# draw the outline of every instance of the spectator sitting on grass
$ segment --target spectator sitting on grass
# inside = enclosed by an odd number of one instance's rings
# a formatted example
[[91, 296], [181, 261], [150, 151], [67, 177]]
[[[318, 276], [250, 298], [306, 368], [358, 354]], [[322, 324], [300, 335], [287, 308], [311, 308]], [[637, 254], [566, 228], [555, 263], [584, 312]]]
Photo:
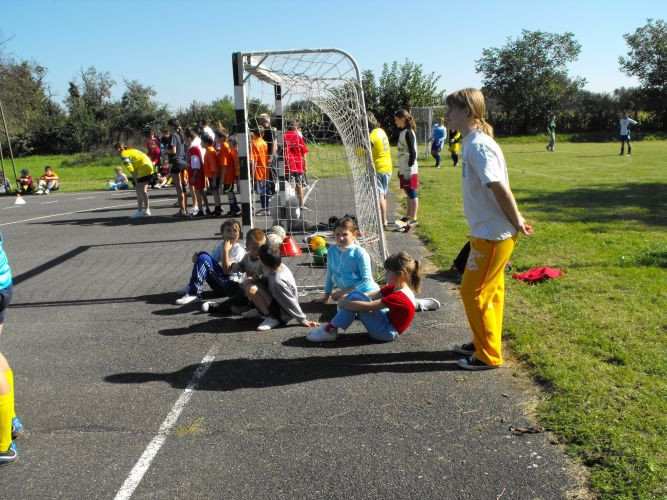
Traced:
[[29, 174], [28, 169], [21, 169], [21, 175], [18, 180], [18, 188], [21, 193], [31, 193], [35, 192], [36, 188], [35, 183], [33, 179]]
[[52, 191], [55, 191], [59, 189], [59, 178], [57, 174], [53, 171], [51, 166], [47, 165], [44, 170], [44, 174], [39, 178], [38, 185], [38, 189], [36, 194], [48, 194]]
[[109, 180], [109, 190], [127, 190], [129, 187], [129, 182], [127, 176], [123, 172], [121, 167], [115, 167], [116, 176], [115, 180]]

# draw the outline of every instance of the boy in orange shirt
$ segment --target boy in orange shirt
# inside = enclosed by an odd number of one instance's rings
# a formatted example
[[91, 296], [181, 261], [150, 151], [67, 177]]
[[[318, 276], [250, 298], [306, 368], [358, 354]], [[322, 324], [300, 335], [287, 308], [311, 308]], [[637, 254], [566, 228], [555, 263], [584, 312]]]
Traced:
[[241, 211], [236, 199], [234, 188], [239, 179], [240, 175], [238, 163], [238, 154], [236, 148], [236, 142], [232, 138], [228, 139], [227, 131], [223, 129], [216, 131], [216, 136], [221, 145], [218, 153], [219, 157], [219, 162], [222, 166], [222, 174], [223, 192], [227, 194], [228, 201], [230, 206], [229, 212], [225, 213], [225, 217], [237, 217], [241, 215]]
[[202, 143], [205, 148], [204, 163], [204, 174], [208, 180], [208, 184], [214, 198], [215, 207], [210, 215], [214, 217], [219, 217], [222, 215], [220, 195], [219, 191], [221, 178], [221, 165], [219, 157], [213, 146], [214, 142], [213, 138], [205, 134], [202, 137]]
[[270, 215], [268, 208], [268, 202], [269, 198], [268, 191], [268, 169], [267, 171], [268, 148], [267, 144], [262, 137], [261, 129], [255, 128], [251, 130], [252, 136], [249, 159], [254, 181], [255, 192], [259, 195], [262, 208], [256, 212], [256, 215]]

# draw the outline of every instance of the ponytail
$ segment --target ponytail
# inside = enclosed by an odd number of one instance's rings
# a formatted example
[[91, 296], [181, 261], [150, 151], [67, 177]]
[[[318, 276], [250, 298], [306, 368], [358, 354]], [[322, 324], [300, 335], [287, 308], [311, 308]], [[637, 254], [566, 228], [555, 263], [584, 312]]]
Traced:
[[405, 109], [400, 109], [395, 113], [394, 117], [405, 119], [406, 129], [411, 129], [416, 132], [416, 121], [409, 111]]
[[410, 273], [410, 277], [409, 284], [411, 289], [419, 294], [422, 278], [422, 274], [420, 261], [414, 259], [414, 267]]
[[422, 278], [421, 264], [418, 260], [414, 260], [407, 252], [400, 252], [390, 256], [384, 261], [384, 269], [397, 273], [408, 285], [412, 290], [418, 293], [420, 289]]

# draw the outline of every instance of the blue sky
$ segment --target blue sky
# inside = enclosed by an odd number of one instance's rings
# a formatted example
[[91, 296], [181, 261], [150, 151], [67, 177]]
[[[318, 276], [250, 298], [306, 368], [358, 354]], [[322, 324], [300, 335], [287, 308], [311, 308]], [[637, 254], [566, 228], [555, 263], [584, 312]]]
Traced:
[[[579, 60], [570, 66], [570, 73], [588, 79], [587, 89], [598, 91], [611, 91], [616, 87], [637, 85], [637, 81], [620, 73], [617, 60], [628, 51], [622, 35], [644, 24], [647, 18], [667, 18], [667, 3], [663, 0], [495, 1], [447, 2], [408, 0], [394, 1], [302, 0], [237, 2], [208, 0], [203, 2], [136, 0], [3, 0], [0, 9], [3, 21], [0, 25], [1, 40], [13, 37], [3, 49], [19, 59], [33, 59], [48, 68], [47, 81], [60, 100], [65, 95], [68, 81], [81, 69], [93, 65], [100, 71], [109, 71], [117, 82], [134, 79], [154, 87], [158, 99], [174, 109], [196, 100], [207, 102], [232, 93], [231, 52], [276, 49], [336, 47], [351, 52], [361, 67], [379, 73], [383, 63], [407, 58], [440, 75], [440, 87], [447, 90], [480, 85], [481, 78], [473, 69], [484, 48], [502, 46], [508, 37], [517, 37], [523, 29], [559, 32], [571, 31], [583, 46]], [[122, 93], [123, 85], [117, 84], [114, 95]]]

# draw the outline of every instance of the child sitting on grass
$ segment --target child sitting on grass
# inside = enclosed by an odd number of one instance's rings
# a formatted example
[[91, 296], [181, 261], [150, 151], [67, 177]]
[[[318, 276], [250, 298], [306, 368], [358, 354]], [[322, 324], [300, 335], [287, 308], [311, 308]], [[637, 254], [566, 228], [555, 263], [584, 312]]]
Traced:
[[247, 232], [245, 241], [246, 247], [246, 253], [239, 262], [233, 262], [230, 267], [231, 273], [244, 273], [244, 278], [240, 285], [240, 289], [234, 294], [224, 301], [219, 303], [207, 301], [202, 303], [201, 312], [210, 312], [216, 314], [228, 314], [232, 313], [239, 314], [249, 309], [251, 303], [247, 296], [247, 289], [254, 284], [258, 284], [263, 271], [261, 262], [259, 259], [259, 249], [266, 241], [266, 235], [262, 230], [254, 228]]
[[224, 222], [221, 227], [223, 241], [217, 245], [213, 253], [197, 252], [193, 255], [192, 260], [194, 264], [189, 284], [179, 291], [184, 295], [175, 301], [177, 305], [184, 305], [201, 298], [205, 281], [220, 296], [233, 296], [240, 289], [238, 281], [234, 279], [231, 267], [232, 263], [239, 263], [245, 255], [246, 251], [238, 241], [241, 234], [241, 225], [237, 220], [231, 219]]
[[248, 296], [256, 308], [241, 314], [245, 318], [263, 318], [262, 323], [257, 327], [257, 331], [267, 331], [294, 318], [301, 326], [310, 327], [318, 326], [320, 324], [307, 319], [298, 302], [298, 290], [292, 273], [286, 265], [282, 264], [280, 250], [277, 245], [265, 244], [259, 248], [259, 258], [263, 266], [265, 275], [261, 283], [250, 285], [247, 289]]
[[355, 290], [338, 299], [338, 312], [332, 320], [311, 331], [306, 338], [312, 342], [331, 342], [337, 339], [339, 330], [346, 330], [358, 316], [372, 339], [383, 342], [393, 341], [408, 328], [414, 317], [416, 300], [414, 294], [420, 290], [421, 278], [420, 263], [404, 251], [390, 256], [384, 261], [385, 275], [387, 285], [381, 289], [367, 294]]
[[115, 170], [116, 175], [115, 180], [108, 180], [109, 186], [109, 190], [127, 190], [129, 187], [129, 182], [127, 176], [123, 172], [121, 167], [116, 167]]

